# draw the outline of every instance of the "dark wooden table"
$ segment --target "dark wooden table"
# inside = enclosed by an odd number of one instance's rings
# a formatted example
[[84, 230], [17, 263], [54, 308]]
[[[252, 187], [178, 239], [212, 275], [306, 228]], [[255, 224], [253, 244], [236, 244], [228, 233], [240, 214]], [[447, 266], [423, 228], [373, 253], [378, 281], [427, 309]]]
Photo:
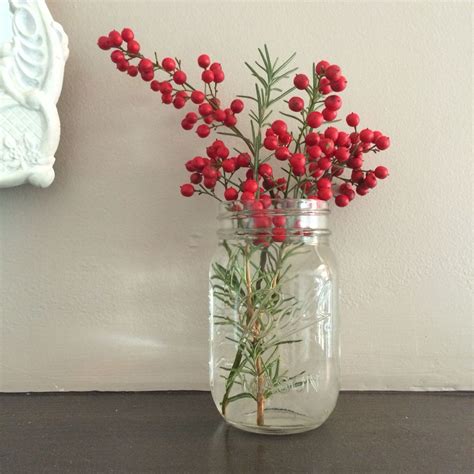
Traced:
[[0, 470], [1, 474], [20, 473], [242, 473], [437, 473], [448, 474], [473, 472], [472, 444], [473, 398], [469, 393], [342, 393], [335, 411], [328, 421], [319, 429], [303, 434], [278, 437], [260, 436], [239, 431], [226, 425], [219, 416], [208, 392], [147, 392], [135, 393], [0, 394]]

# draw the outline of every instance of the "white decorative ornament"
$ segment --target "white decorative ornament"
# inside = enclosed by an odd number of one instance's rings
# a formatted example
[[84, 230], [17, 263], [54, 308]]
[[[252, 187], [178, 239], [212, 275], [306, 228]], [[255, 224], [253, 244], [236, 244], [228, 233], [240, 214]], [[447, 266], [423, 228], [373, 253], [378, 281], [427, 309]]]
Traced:
[[37, 186], [48, 187], [54, 179], [53, 165], [55, 161], [54, 155], [59, 144], [60, 124], [56, 106], [62, 87], [64, 68], [69, 52], [68, 47], [68, 39], [61, 26], [53, 20], [44, 0], [0, 0], [0, 188], [16, 186], [28, 182]]

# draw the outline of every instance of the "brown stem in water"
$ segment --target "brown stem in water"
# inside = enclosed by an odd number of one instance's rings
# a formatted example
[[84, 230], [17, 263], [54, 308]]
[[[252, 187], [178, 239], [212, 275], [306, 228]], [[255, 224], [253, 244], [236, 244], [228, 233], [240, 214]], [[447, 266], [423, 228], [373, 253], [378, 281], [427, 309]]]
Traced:
[[[264, 394], [265, 384], [265, 376], [263, 368], [262, 356], [258, 356], [256, 360], [257, 384], [257, 416], [256, 420], [258, 426], [264, 426], [264, 420], [265, 398]], [[257, 322], [254, 327], [255, 334], [257, 338], [260, 331], [260, 324]]]

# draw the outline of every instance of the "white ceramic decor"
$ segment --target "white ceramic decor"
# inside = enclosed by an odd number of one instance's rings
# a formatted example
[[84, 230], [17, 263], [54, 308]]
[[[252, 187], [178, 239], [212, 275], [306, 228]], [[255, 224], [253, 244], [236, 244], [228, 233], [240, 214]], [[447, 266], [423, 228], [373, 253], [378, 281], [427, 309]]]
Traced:
[[68, 56], [68, 39], [61, 26], [53, 20], [44, 0], [0, 0], [0, 188], [15, 186], [28, 182], [37, 186], [46, 187], [50, 185], [55, 177], [53, 167], [60, 134], [60, 124], [56, 104], [61, 92], [65, 62]]

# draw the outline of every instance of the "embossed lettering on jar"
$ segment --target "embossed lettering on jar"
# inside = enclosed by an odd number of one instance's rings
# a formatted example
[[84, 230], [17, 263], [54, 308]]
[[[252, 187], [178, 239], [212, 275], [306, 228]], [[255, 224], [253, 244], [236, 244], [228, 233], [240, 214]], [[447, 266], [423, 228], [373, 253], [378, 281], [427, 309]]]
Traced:
[[337, 303], [337, 283], [334, 257], [329, 245], [328, 214], [327, 204], [321, 200], [277, 200], [265, 203], [226, 203], [221, 205], [219, 216], [219, 244], [210, 266], [210, 379], [213, 398], [220, 412], [227, 422], [244, 430], [269, 434], [285, 434], [302, 432], [318, 427], [328, 418], [335, 406], [339, 390], [339, 353]]

